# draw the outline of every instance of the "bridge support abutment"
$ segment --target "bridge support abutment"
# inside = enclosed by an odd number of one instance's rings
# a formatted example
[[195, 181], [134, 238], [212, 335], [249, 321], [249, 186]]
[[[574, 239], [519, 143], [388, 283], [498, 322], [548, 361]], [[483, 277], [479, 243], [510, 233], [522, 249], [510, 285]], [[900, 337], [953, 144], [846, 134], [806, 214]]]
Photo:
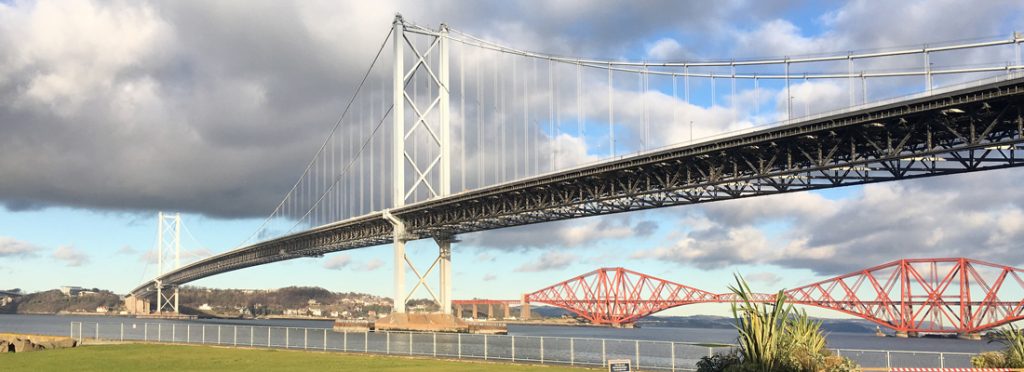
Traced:
[[520, 320], [526, 320], [530, 319], [531, 315], [531, 310], [529, 300], [529, 295], [524, 293], [521, 297], [520, 306]]
[[439, 290], [440, 294], [439, 303], [441, 311], [446, 314], [451, 314], [452, 301], [451, 294], [451, 245], [454, 239], [450, 236], [445, 236], [438, 238], [434, 238], [438, 245], [439, 253]]
[[179, 290], [177, 286], [170, 287], [165, 290], [161, 280], [157, 280], [157, 294], [156, 313], [161, 314], [168, 312], [175, 314], [175, 315], [180, 314], [179, 307]]
[[964, 333], [959, 333], [957, 337], [960, 339], [969, 340], [981, 340], [981, 334], [978, 332], [968, 332]]

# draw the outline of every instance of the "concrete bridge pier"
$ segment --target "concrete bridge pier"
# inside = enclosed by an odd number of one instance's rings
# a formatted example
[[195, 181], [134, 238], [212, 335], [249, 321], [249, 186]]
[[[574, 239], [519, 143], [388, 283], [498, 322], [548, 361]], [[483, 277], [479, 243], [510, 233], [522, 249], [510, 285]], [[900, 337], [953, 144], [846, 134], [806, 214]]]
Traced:
[[920, 333], [913, 331], [895, 331], [895, 337], [902, 338], [915, 338], [920, 337]]
[[520, 309], [520, 320], [528, 320], [531, 316], [531, 312], [528, 293], [521, 296]]
[[969, 340], [981, 340], [981, 336], [980, 332], [968, 332], [964, 333], [959, 333], [957, 337], [960, 339]]

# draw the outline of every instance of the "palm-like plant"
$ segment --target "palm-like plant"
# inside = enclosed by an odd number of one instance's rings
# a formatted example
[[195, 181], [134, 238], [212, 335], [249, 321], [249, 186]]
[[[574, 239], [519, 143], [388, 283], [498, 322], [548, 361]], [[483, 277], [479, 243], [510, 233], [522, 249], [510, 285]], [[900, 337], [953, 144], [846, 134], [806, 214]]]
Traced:
[[1005, 355], [1006, 367], [1010, 367], [1015, 368], [1024, 367], [1024, 333], [1011, 324], [1006, 328], [995, 331], [993, 339], [1002, 343], [1005, 347], [1004, 351]]
[[747, 283], [739, 275], [735, 275], [737, 286], [730, 286], [730, 290], [740, 298], [741, 302], [732, 304], [733, 315], [737, 321], [736, 327], [739, 334], [740, 349], [744, 362], [762, 371], [773, 371], [781, 364], [782, 360], [781, 350], [784, 337], [782, 325], [788, 318], [793, 308], [784, 306], [786, 297], [782, 291], [777, 292], [774, 304], [761, 304], [754, 301], [752, 293]]

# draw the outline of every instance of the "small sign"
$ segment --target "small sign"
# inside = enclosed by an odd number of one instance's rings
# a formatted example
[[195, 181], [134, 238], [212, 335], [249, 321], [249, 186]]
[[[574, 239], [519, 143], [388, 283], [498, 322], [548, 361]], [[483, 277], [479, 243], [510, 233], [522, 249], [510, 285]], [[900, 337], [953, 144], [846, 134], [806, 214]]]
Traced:
[[627, 359], [618, 359], [614, 360], [608, 360], [608, 372], [632, 372], [631, 365], [631, 360]]

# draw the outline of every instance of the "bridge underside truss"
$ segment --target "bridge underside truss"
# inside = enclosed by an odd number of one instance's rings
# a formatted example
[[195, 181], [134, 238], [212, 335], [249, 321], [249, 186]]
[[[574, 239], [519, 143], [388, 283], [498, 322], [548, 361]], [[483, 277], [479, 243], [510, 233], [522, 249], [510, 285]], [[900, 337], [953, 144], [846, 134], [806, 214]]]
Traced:
[[574, 218], [713, 201], [1013, 167], [1024, 164], [1022, 140], [1024, 104], [1024, 85], [1018, 80], [1013, 83], [909, 102], [767, 130], [737, 137], [642, 155], [602, 165], [552, 175], [501, 187], [458, 195], [437, 203], [427, 203], [401, 211], [411, 229], [419, 231], [445, 230], [460, 233]]
[[[1014, 167], [1024, 165], [1024, 80], [1016, 79], [762, 130], [698, 144], [641, 154], [608, 162], [420, 202], [389, 211], [404, 222], [408, 232], [422, 239], [551, 221], [713, 201]], [[184, 267], [160, 278], [166, 285], [176, 285], [212, 275], [271, 262], [393, 242], [391, 224], [378, 212], [234, 250]], [[155, 289], [152, 281], [133, 290], [136, 295], [148, 295]]]

